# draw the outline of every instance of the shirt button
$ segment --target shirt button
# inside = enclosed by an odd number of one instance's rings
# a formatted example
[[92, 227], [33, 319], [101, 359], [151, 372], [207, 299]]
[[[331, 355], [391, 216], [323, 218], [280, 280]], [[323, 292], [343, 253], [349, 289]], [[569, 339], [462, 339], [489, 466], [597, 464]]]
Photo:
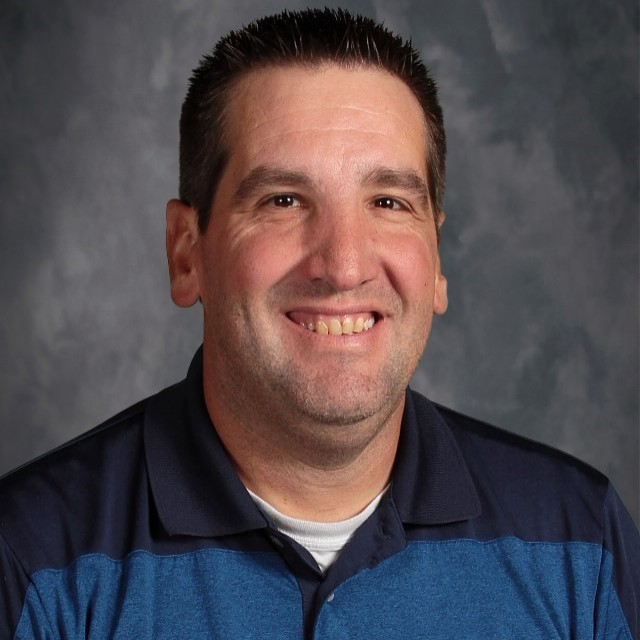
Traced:
[[335, 597], [335, 596], [334, 592], [331, 592], [327, 598], [326, 602], [327, 601], [329, 603], [333, 601]]

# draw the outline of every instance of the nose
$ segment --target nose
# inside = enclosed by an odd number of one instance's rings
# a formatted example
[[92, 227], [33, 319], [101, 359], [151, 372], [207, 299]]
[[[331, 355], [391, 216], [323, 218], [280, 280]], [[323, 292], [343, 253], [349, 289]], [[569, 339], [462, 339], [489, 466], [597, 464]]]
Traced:
[[374, 225], [365, 212], [356, 208], [335, 207], [328, 211], [317, 211], [313, 217], [312, 228], [308, 231], [309, 249], [306, 262], [306, 276], [314, 281], [327, 283], [332, 290], [337, 292], [352, 290], [376, 277], [378, 267], [375, 248], [376, 244]]

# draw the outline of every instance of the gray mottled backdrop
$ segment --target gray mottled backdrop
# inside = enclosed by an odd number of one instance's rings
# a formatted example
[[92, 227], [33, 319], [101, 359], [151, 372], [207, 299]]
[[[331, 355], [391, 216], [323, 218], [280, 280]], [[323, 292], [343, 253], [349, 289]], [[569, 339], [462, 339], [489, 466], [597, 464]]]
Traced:
[[[636, 0], [369, 0], [351, 0], [345, 6], [384, 20], [391, 28], [410, 36], [439, 79], [450, 141], [449, 174], [442, 256], [450, 287], [450, 310], [437, 323], [414, 385], [437, 401], [571, 452], [609, 474], [638, 521], [639, 448], [638, 237], [638, 11]], [[164, 205], [177, 192], [177, 119], [189, 72], [218, 36], [260, 14], [307, 4], [236, 0], [128, 0], [1, 0], [0, 155], [0, 470], [5, 471], [88, 428], [140, 398], [182, 377], [201, 334], [199, 309], [179, 310], [170, 303], [164, 253]]]

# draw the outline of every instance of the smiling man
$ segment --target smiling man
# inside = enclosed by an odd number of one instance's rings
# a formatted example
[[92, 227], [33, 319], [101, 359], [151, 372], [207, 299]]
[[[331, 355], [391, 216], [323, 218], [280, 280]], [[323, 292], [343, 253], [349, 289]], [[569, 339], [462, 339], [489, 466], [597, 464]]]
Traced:
[[184, 381], [142, 402], [70, 444], [4, 479], [0, 487], [1, 637], [30, 638], [527, 638], [637, 638], [639, 535], [606, 478], [574, 459], [445, 409], [406, 388], [427, 343], [433, 316], [447, 310], [447, 294], [438, 254], [444, 179], [444, 131], [435, 86], [411, 46], [368, 19], [326, 9], [268, 17], [222, 39], [195, 71], [181, 114], [181, 196], [167, 206], [167, 248], [173, 301], [182, 306], [202, 303], [205, 337]]
[[169, 246], [173, 299], [187, 306], [200, 299], [204, 310], [203, 385], [208, 412], [245, 485], [288, 514], [323, 520], [339, 520], [357, 514], [388, 484], [397, 446], [407, 385], [425, 346], [433, 312], [442, 313], [446, 307], [446, 286], [439, 267], [437, 241], [439, 218], [429, 196], [426, 153], [427, 133], [420, 105], [404, 82], [383, 69], [321, 63], [309, 68], [284, 64], [247, 72], [234, 86], [233, 108], [228, 111], [224, 126], [233, 142], [213, 200], [206, 230], [199, 229], [197, 211], [184, 201], [172, 201], [168, 206]]

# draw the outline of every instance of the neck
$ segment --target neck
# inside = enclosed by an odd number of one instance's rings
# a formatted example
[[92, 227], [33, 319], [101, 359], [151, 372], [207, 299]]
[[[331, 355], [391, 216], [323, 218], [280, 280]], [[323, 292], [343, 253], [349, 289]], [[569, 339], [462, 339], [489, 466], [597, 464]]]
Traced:
[[404, 404], [404, 396], [389, 416], [374, 416], [359, 424], [341, 425], [287, 423], [270, 419], [243, 421], [207, 401], [207, 406], [216, 429], [230, 456], [238, 474], [246, 487], [285, 515], [301, 519], [322, 522], [332, 522], [347, 519], [359, 513], [388, 485], [396, 453]]

